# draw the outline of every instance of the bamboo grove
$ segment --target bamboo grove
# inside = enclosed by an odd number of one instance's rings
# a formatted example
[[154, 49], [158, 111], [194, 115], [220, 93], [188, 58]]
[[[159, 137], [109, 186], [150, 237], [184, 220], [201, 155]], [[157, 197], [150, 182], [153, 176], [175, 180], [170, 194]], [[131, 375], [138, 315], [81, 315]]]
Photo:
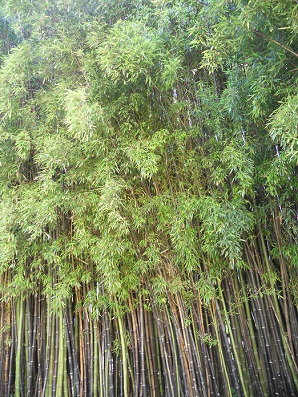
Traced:
[[125, 397], [298, 396], [298, 279], [297, 138], [298, 0], [73, 0], [6, 0], [0, 2], [0, 118], [0, 395], [4, 397], [61, 397], [74, 396]]

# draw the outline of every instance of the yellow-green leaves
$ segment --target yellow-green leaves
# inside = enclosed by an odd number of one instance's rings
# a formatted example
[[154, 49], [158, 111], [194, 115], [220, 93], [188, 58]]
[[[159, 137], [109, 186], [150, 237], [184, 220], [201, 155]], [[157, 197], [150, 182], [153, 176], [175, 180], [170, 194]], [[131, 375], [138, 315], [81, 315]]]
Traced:
[[162, 63], [162, 69], [161, 78], [166, 89], [174, 88], [175, 87], [175, 83], [179, 83], [177, 81], [179, 74], [182, 70], [183, 68], [182, 63], [182, 59], [178, 56], [173, 57], [169, 56], [163, 60]]
[[289, 97], [288, 97], [286, 102], [282, 103], [278, 109], [272, 114], [269, 125], [271, 135], [275, 142], [279, 143], [285, 150], [288, 156], [295, 158], [298, 163], [298, 95], [294, 95]]
[[112, 179], [107, 179], [101, 191], [100, 199], [96, 211], [95, 215], [97, 220], [99, 229], [104, 232], [105, 231], [110, 232], [111, 234], [115, 233], [115, 236], [120, 236], [127, 235], [129, 231], [128, 223], [123, 214], [125, 207], [125, 183], [122, 179], [110, 178]]
[[25, 42], [12, 50], [11, 54], [7, 57], [5, 59], [0, 72], [0, 83], [1, 87], [0, 98], [0, 113], [2, 120], [9, 119], [12, 117], [15, 118], [17, 112], [21, 111], [22, 105], [21, 101], [25, 101], [28, 97], [30, 90], [30, 80], [32, 76], [32, 54], [31, 45]]
[[14, 221], [15, 223], [13, 205], [11, 197], [1, 197], [0, 206], [0, 211], [1, 215], [0, 220], [0, 248], [1, 252], [0, 259], [0, 272], [2, 273], [14, 260], [17, 248], [17, 244], [14, 231]]
[[217, 259], [219, 254], [228, 261], [230, 267], [232, 268], [241, 262], [242, 256], [242, 241], [244, 243], [245, 233], [249, 232], [253, 225], [253, 217], [252, 213], [246, 210], [244, 202], [238, 199], [227, 202], [221, 202], [210, 196], [206, 196], [199, 199], [199, 216], [201, 220], [201, 229], [203, 245], [203, 250], [210, 255], [211, 259]]
[[161, 153], [162, 148], [164, 144], [164, 135], [162, 131], [161, 132], [157, 131], [152, 137], [148, 138], [141, 139], [137, 141], [132, 141], [129, 145], [124, 148], [124, 151], [133, 165], [137, 168], [140, 173], [140, 176], [143, 178], [151, 179], [158, 171], [160, 167]]
[[65, 94], [64, 100], [65, 114], [65, 122], [68, 128], [68, 130], [71, 136], [80, 141], [87, 141], [91, 139], [99, 119], [102, 111], [99, 104], [92, 104], [88, 99], [87, 93], [85, 88], [79, 88], [75, 90], [67, 90]]
[[17, 155], [23, 160], [26, 160], [30, 154], [31, 144], [31, 138], [29, 133], [25, 130], [20, 130], [15, 137], [15, 142]]
[[[99, 65], [106, 75], [113, 80], [134, 81], [141, 77], [149, 83], [151, 79], [151, 69], [154, 68], [160, 52], [159, 44], [160, 42], [158, 37], [152, 28], [148, 28], [143, 22], [137, 21], [124, 21], [120, 20], [110, 29], [97, 45], [95, 44], [96, 59]], [[94, 43], [94, 39], [91, 42]]]

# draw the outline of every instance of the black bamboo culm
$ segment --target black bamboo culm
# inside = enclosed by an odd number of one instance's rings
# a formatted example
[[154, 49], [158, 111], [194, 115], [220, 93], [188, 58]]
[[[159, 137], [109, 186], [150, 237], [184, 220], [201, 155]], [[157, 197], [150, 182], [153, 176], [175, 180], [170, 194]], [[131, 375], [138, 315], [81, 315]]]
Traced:
[[[2, 303], [1, 321], [2, 333], [1, 366], [2, 394], [20, 396], [108, 396], [200, 396], [205, 397], [210, 395], [271, 396], [278, 393], [282, 396], [295, 396], [297, 378], [295, 358], [297, 354], [297, 312], [288, 290], [285, 299], [275, 303], [272, 296], [272, 285], [264, 286], [259, 267], [262, 263], [254, 259], [260, 257], [253, 247], [246, 246], [247, 260], [250, 264], [250, 269], [239, 270], [233, 275], [231, 271], [217, 285], [218, 294], [209, 302], [203, 302], [196, 288], [196, 283], [192, 282], [192, 296], [188, 305], [179, 293], [167, 292], [166, 301], [162, 302], [133, 294], [128, 297], [127, 308], [123, 309], [115, 300], [111, 307], [107, 306], [97, 310], [95, 317], [93, 308], [80, 309], [81, 294], [77, 293], [55, 315], [52, 311], [50, 299], [46, 300], [39, 293], [26, 298], [16, 298], [9, 303]], [[280, 314], [285, 305], [292, 316], [290, 322]], [[144, 282], [144, 287], [154, 295], [151, 285]], [[275, 304], [279, 305], [277, 312]]]
[[[282, 290], [286, 292], [285, 300], [274, 301], [274, 285], [269, 280], [267, 285], [262, 278], [261, 266], [267, 267], [267, 271], [274, 271], [273, 263], [261, 262], [262, 255], [255, 244], [245, 246], [246, 259], [251, 269], [238, 269], [236, 274], [230, 270], [216, 285], [217, 293], [209, 302], [202, 298], [196, 286], [196, 277], [189, 285], [190, 299], [188, 304], [178, 292], [172, 293], [165, 284], [166, 300], [159, 302], [149, 281], [143, 281], [143, 288], [149, 291], [149, 296], [132, 294], [128, 296], [126, 308], [114, 300], [111, 304], [96, 310], [92, 307], [81, 308], [82, 295], [78, 290], [57, 313], [53, 313], [51, 300], [43, 297], [40, 291], [26, 298], [17, 298], [1, 304], [1, 321], [2, 337], [1, 362], [2, 394], [18, 396], [112, 396], [210, 396], [214, 395], [263, 396], [295, 396], [297, 379], [297, 334], [297, 311], [287, 285]], [[291, 322], [284, 314], [285, 306], [291, 317]], [[285, 274], [280, 282], [287, 282]], [[85, 293], [92, 287], [85, 285]], [[286, 264], [282, 264], [284, 273]]]

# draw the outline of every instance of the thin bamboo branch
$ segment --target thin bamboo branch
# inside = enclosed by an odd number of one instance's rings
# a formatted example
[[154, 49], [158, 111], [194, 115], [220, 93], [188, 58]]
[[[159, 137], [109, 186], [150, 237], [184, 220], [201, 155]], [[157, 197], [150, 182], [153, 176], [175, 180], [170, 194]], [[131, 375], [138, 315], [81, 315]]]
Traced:
[[268, 36], [263, 33], [253, 29], [249, 29], [258, 36], [269, 41], [270, 41], [276, 45], [282, 48], [296, 57], [298, 57], [298, 54], [291, 49], [287, 47], [281, 43], [272, 38]]

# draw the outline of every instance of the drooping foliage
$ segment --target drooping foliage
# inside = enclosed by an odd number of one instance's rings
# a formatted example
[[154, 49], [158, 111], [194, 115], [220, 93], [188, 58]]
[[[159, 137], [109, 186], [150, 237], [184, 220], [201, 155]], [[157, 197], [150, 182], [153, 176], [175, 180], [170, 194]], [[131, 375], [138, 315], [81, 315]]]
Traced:
[[296, 396], [298, 391], [298, 355], [297, 210], [298, 5], [296, 0], [208, 0], [68, 1], [64, 0], [42, 1], [13, 0], [0, 2], [0, 65], [0, 275], [1, 287], [0, 394], [4, 396], [172, 396]]

